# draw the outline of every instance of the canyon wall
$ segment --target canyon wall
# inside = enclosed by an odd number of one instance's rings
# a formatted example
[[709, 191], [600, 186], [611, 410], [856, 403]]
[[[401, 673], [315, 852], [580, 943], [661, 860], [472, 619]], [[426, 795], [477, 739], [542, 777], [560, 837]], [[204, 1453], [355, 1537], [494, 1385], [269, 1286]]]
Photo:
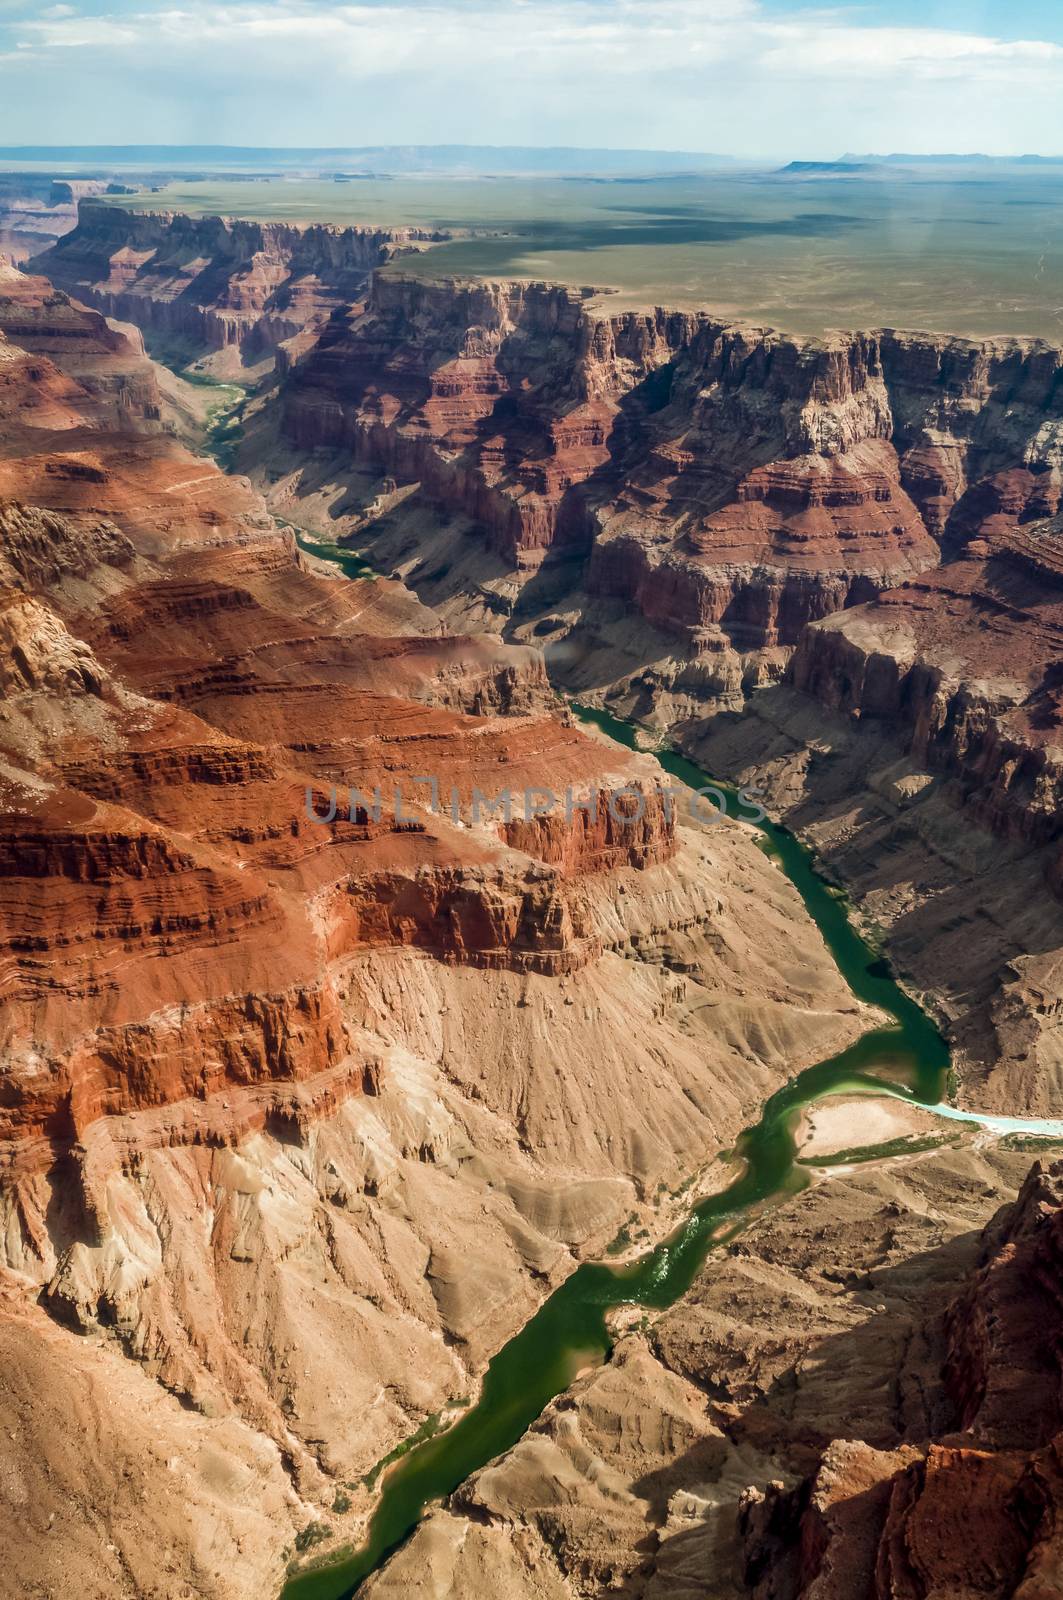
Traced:
[[101, 194], [109, 188], [108, 178], [51, 178], [42, 173], [0, 173], [0, 254], [17, 265], [50, 246], [56, 239], [76, 226], [79, 200]]
[[1060, 1539], [1061, 1455], [1063, 1451], [1059, 1333], [1063, 1303], [1063, 1167], [1034, 1166], [1016, 1202], [985, 1231], [981, 1262], [944, 1313], [943, 1422], [935, 1440], [891, 1450], [840, 1442], [829, 1447], [817, 1472], [790, 1493], [750, 1494], [742, 1508], [750, 1592], [760, 1600], [844, 1600], [857, 1593], [892, 1600], [918, 1600], [930, 1594], [1035, 1595], [1053, 1592], [1063, 1561]]
[[[283, 388], [257, 419], [243, 457], [278, 508], [327, 523], [412, 580], [422, 598], [454, 619], [543, 641], [576, 688], [605, 688], [668, 722], [702, 704], [738, 705], [752, 686], [779, 678], [806, 624], [863, 601], [959, 552], [970, 538], [1051, 516], [1059, 506], [1063, 404], [1060, 350], [1033, 339], [966, 340], [885, 330], [808, 339], [722, 322], [707, 312], [610, 311], [607, 292], [537, 283], [418, 279], [382, 264], [439, 236], [423, 230], [296, 226], [136, 212], [87, 199], [76, 227], [40, 260], [61, 287], [151, 333], [180, 335], [192, 353], [238, 347], [249, 361], [277, 353]], [[330, 501], [321, 500], [315, 463], [329, 461]]]
[[609, 462], [618, 399], [672, 357], [690, 331], [691, 319], [679, 313], [630, 314], [612, 322], [589, 319], [583, 307], [591, 292], [540, 284], [426, 282], [383, 275], [374, 278], [371, 308], [338, 315], [323, 336], [315, 360], [297, 365], [289, 376], [284, 402], [284, 432], [300, 448], [336, 447], [402, 481], [418, 480], [434, 502], [484, 523], [491, 548], [516, 563], [532, 566], [558, 543], [589, 548], [588, 510], [579, 489]]
[[[115, 427], [138, 426], [145, 430], [162, 420], [162, 402], [154, 366], [145, 356], [137, 331], [117, 332], [102, 315], [82, 306], [44, 280], [0, 264], [0, 325], [10, 346], [19, 352], [19, 359], [42, 356], [48, 362], [50, 385], [75, 383], [80, 391], [72, 418]], [[10, 388], [21, 404], [36, 406], [49, 386], [42, 372], [35, 374], [31, 371]]]
[[[511, 636], [543, 638], [559, 676], [580, 690], [607, 690], [627, 708], [669, 723], [701, 706], [738, 705], [751, 686], [778, 678], [807, 624], [872, 597], [962, 548], [969, 538], [1053, 514], [1059, 502], [1063, 435], [1061, 352], [1034, 340], [971, 341], [892, 332], [831, 335], [819, 341], [719, 323], [707, 313], [610, 312], [606, 294], [533, 283], [423, 282], [391, 270], [374, 276], [368, 304], [335, 313], [314, 350], [288, 368], [278, 421], [287, 449], [274, 497], [330, 520], [453, 617], [502, 616]], [[314, 460], [328, 461], [333, 503], [322, 502]]]
[[148, 336], [182, 343], [193, 357], [234, 346], [251, 363], [273, 355], [277, 347], [302, 335], [310, 339], [334, 308], [360, 297], [372, 269], [404, 251], [421, 248], [448, 235], [435, 230], [414, 228], [333, 227], [327, 224], [259, 223], [215, 217], [192, 218], [176, 212], [132, 212], [119, 205], [88, 199], [80, 203], [77, 225], [37, 259], [37, 266], [53, 283], [107, 314], [135, 324]]
[[[607, 314], [590, 293], [533, 285], [426, 284], [382, 273], [366, 309], [303, 299], [317, 347], [283, 352], [280, 407], [264, 407], [259, 441], [294, 502], [320, 478], [336, 487], [335, 519], [416, 584], [330, 576], [273, 522], [257, 493], [159, 433], [138, 348], [40, 279], [0, 283], [0, 788], [0, 923], [5, 950], [0, 1127], [0, 1333], [25, 1491], [15, 1581], [107, 1581], [115, 1595], [143, 1592], [163, 1547], [174, 1587], [231, 1600], [276, 1586], [296, 1533], [329, 1520], [338, 1541], [358, 1537], [371, 1468], [426, 1417], [472, 1389], [489, 1357], [581, 1255], [600, 1254], [621, 1224], [667, 1232], [690, 1172], [707, 1193], [723, 1179], [711, 1158], [789, 1074], [851, 1042], [866, 1024], [790, 886], [737, 825], [694, 834], [669, 822], [653, 762], [583, 735], [557, 707], [532, 638], [547, 638], [559, 675], [680, 730], [711, 768], [757, 778], [834, 867], [862, 893], [956, 1038], [964, 1091], [983, 1105], [1059, 1114], [1060, 922], [1039, 873], [1059, 886], [1060, 354], [1043, 344], [871, 334], [807, 341], [666, 312]], [[514, 1451], [474, 1476], [370, 1582], [373, 1597], [406, 1594], [416, 1580], [556, 1600], [628, 1586], [643, 1594], [770, 1598], [1048, 1592], [1057, 1571], [1059, 1173], [1035, 1170], [1015, 1210], [977, 1238], [1030, 1159], [960, 1131], [957, 1143], [837, 1171], [728, 1245], [679, 1306], [625, 1329], [613, 1361], [562, 1396]], [[243, 275], [248, 239], [150, 218], [141, 241], [160, 261], [210, 242], [223, 269], [194, 290], [250, 349], [267, 345], [287, 312]], [[635, 786], [646, 802], [628, 822], [606, 807], [483, 820], [473, 799], [513, 789]], [[108, 1441], [99, 1482], [73, 1481], [49, 1442], [57, 1406], [86, 1407], [134, 1443]], [[494, 596], [512, 639], [446, 632], [446, 618], [474, 592]], [[145, 1489], [159, 1471], [175, 1473], [183, 1506], [176, 1525]], [[148, 267], [132, 311], [148, 323], [167, 298]], [[298, 242], [258, 234], [252, 257], [274, 262]], [[402, 789], [404, 815], [371, 805]], [[223, 337], [192, 317], [184, 336]], [[431, 809], [426, 774], [451, 800]]]
[[[0, 851], [14, 964], [4, 1035], [9, 1049], [26, 1051], [44, 1028], [52, 1055], [4, 1087], [7, 1131], [83, 1130], [90, 1117], [184, 1097], [216, 1070], [219, 1081], [253, 1082], [265, 1072], [293, 1079], [334, 1065], [343, 1046], [332, 997], [321, 989], [321, 958], [375, 943], [426, 948], [441, 957], [559, 972], [582, 959], [561, 876], [666, 861], [674, 849], [671, 824], [652, 796], [642, 821], [625, 829], [606, 816], [464, 826], [475, 789], [496, 790], [499, 765], [517, 794], [533, 784], [584, 789], [610, 769], [611, 752], [550, 716], [541, 659], [525, 647], [419, 636], [408, 645], [360, 635], [354, 625], [366, 586], [315, 578], [242, 481], [228, 479], [151, 428], [150, 365], [120, 333], [40, 280], [12, 273], [0, 286], [0, 329], [27, 364], [15, 370], [33, 404], [11, 405], [0, 469], [7, 580], [2, 606], [10, 794], [29, 786]], [[219, 1057], [206, 1078], [182, 1041], [173, 1069], [130, 1070], [138, 1052], [110, 1037], [104, 1059], [91, 1041], [106, 992], [110, 1029], [140, 1025], [145, 1003], [219, 1002], [216, 1022], [209, 1003], [192, 1032]], [[355, 810], [318, 825], [300, 797], [339, 785], [388, 796], [381, 817]], [[234, 1025], [223, 960], [204, 970], [206, 950], [239, 950], [254, 1046]], [[416, 775], [428, 764], [448, 809], [433, 816], [416, 807]], [[412, 817], [388, 820], [394, 790], [405, 783]], [[40, 396], [52, 394], [67, 407], [62, 419], [39, 415]], [[511, 708], [508, 722], [467, 712], [495, 702]], [[299, 889], [318, 900], [311, 930]], [[438, 677], [440, 706], [424, 705]]]
[[722, 325], [707, 314], [609, 313], [608, 297], [548, 286], [419, 282], [378, 274], [367, 309], [336, 314], [315, 352], [292, 368], [279, 396], [288, 443], [267, 430], [260, 448], [280, 476], [269, 492], [287, 510], [342, 530], [457, 625], [503, 627], [507, 637], [542, 644], [554, 682], [677, 737], [708, 770], [765, 785], [774, 807], [810, 836], [842, 879], [867, 898], [865, 913], [912, 984], [932, 994], [953, 1042], [968, 1103], [1052, 1113], [1063, 1085], [1058, 1044], [1060, 850], [1058, 532], [1063, 402], [1061, 351], [1035, 340], [966, 340], [888, 331], [799, 339], [778, 332]]
[[[948, 1144], [922, 1149], [914, 1139], [885, 1159], [818, 1166], [815, 1182], [718, 1249], [683, 1299], [665, 1311], [618, 1312], [611, 1360], [576, 1379], [515, 1446], [465, 1481], [366, 1584], [369, 1600], [397, 1600], [418, 1583], [470, 1594], [492, 1582], [511, 1600], [566, 1600], [624, 1592], [650, 1600], [946, 1600], [977, 1595], [996, 1600], [1055, 1593], [1060, 1567], [1060, 1167], [1036, 1165], [1023, 1184], [1031, 1156], [956, 1130]], [[841, 1101], [815, 1110], [857, 1132], [867, 1120], [867, 1101]], [[805, 1127], [803, 1155], [814, 1168], [822, 1157]]]
[[[970, 817], [1002, 835], [1037, 847], [1058, 840], [1063, 832], [1063, 683], [1059, 666], [1063, 637], [1063, 526], [1057, 517], [972, 539], [956, 560], [877, 597], [874, 602], [809, 627], [793, 657], [793, 685], [830, 707], [865, 724], [876, 721], [888, 729], [915, 762], [950, 779]], [[1063, 864], [1055, 881], [1063, 884]]]

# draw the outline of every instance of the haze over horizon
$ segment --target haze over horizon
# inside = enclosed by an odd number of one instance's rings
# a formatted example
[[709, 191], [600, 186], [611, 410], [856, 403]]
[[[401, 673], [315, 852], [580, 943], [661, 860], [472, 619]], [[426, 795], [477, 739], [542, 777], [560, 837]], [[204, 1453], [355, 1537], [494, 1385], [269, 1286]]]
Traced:
[[220, 143], [250, 147], [350, 147], [404, 143], [551, 146], [702, 151], [762, 160], [833, 159], [851, 150], [971, 150], [997, 156], [1057, 152], [1063, 141], [1058, 107], [1063, 86], [1063, 16], [1048, 2], [861, 0], [847, 6], [814, 7], [788, 0], [522, 0], [365, 0], [351, 6], [324, 0], [242, 0], [220, 7], [198, 0], [71, 0], [36, 8], [27, 0], [0, 0], [0, 143]]
[[[91, 160], [143, 166], [156, 161], [162, 168], [190, 163], [242, 165], [270, 170], [306, 168], [314, 158], [372, 160], [382, 172], [398, 174], [424, 171], [494, 175], [563, 172], [567, 169], [593, 172], [596, 163], [619, 170], [638, 167], [640, 157], [660, 158], [663, 173], [674, 162], [679, 173], [694, 173], [717, 164], [720, 171], [751, 166], [769, 171], [782, 162], [797, 167], [842, 167], [877, 164], [887, 167], [983, 164], [992, 165], [1063, 165], [1063, 153], [1049, 150], [1000, 155], [974, 150], [843, 152], [819, 158], [789, 157], [785, 152], [763, 158], [689, 148], [665, 149], [651, 146], [466, 143], [406, 143], [359, 145], [262, 145], [178, 143], [24, 143], [0, 144], [0, 160], [75, 162]], [[594, 162], [579, 163], [580, 156], [594, 157]]]

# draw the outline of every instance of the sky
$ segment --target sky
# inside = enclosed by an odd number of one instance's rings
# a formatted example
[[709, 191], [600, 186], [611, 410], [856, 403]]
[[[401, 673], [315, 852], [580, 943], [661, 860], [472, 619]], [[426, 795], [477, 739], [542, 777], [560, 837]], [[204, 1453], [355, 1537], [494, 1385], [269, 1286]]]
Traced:
[[760, 159], [826, 159], [848, 151], [981, 151], [997, 155], [1063, 152], [1063, 4], [1058, 0], [858, 0], [842, 5], [812, 6], [786, 0], [283, 0], [0, 0], [0, 143], [202, 143], [284, 146], [450, 143], [593, 146], [706, 151]]

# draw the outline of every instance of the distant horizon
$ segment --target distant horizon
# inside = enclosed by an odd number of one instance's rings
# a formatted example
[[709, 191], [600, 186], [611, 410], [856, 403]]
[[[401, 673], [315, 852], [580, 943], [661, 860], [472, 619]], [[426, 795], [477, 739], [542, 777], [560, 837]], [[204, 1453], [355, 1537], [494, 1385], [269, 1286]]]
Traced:
[[771, 167], [778, 163], [798, 166], [823, 167], [879, 163], [885, 166], [910, 164], [1063, 164], [1063, 153], [1025, 150], [1017, 152], [917, 150], [853, 152], [814, 157], [783, 152], [762, 155], [652, 146], [515, 143], [412, 142], [336, 145], [194, 143], [129, 141], [90, 143], [32, 143], [0, 145], [0, 161], [11, 158], [57, 160], [186, 157], [330, 158], [402, 155], [414, 160], [421, 153], [485, 154], [638, 158]]

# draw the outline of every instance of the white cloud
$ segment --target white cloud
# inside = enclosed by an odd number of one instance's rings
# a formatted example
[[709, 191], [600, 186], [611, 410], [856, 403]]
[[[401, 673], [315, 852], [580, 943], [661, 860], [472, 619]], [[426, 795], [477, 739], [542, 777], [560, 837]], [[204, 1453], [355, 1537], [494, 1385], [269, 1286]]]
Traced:
[[693, 65], [742, 63], [766, 73], [808, 71], [818, 78], [918, 70], [923, 76], [950, 76], [958, 67], [1019, 77], [1029, 71], [1060, 71], [1063, 47], [1046, 41], [1008, 41], [936, 28], [856, 26], [849, 12], [809, 11], [782, 18], [765, 13], [755, 0], [543, 0], [531, 7], [521, 0], [469, 0], [449, 5], [420, 0], [408, 4], [338, 5], [290, 0], [218, 7], [198, 1], [185, 7], [77, 15], [71, 5], [54, 5], [29, 24], [41, 46], [59, 48], [136, 47], [152, 53], [177, 45], [190, 56], [228, 47], [320, 49], [356, 77], [393, 69], [397, 63], [417, 61], [434, 71], [445, 65], [472, 71], [519, 55], [530, 69], [563, 57], [582, 70], [606, 69], [624, 75], [687, 70]]
[[808, 71], [819, 77], [839, 75], [879, 76], [899, 72], [917, 72], [924, 77], [951, 77], [957, 70], [1017, 79], [1031, 71], [1060, 73], [1063, 68], [1063, 46], [1044, 41], [1004, 41], [990, 37], [934, 28], [858, 27], [826, 24], [811, 25], [777, 24], [762, 31], [772, 37], [762, 61], [767, 70]]
[[[367, 72], [388, 65], [395, 57], [442, 51], [473, 66], [503, 50], [533, 55], [582, 49], [614, 51], [619, 58], [628, 58], [636, 37], [643, 48], [669, 39], [672, 57], [683, 39], [675, 21], [650, 20], [651, 13], [682, 13], [681, 5], [615, 7], [547, 0], [530, 13], [514, 4], [484, 4], [471, 0], [459, 7], [427, 3], [403, 5], [353, 5], [301, 4], [296, 0], [278, 0], [274, 3], [237, 6], [190, 5], [181, 9], [160, 9], [68, 18], [45, 13], [33, 26], [42, 43], [58, 47], [110, 45], [118, 38], [150, 47], [156, 43], [176, 41], [206, 51], [222, 44], [246, 44], [265, 41], [343, 46], [351, 51], [351, 64]], [[751, 14], [752, 8], [743, 4], [724, 7], [728, 15]]]
[[[180, 121], [184, 105], [190, 126], [176, 138], [212, 138], [239, 116], [248, 120], [239, 142], [577, 142], [782, 151], [829, 139], [825, 151], [876, 141], [920, 145], [923, 122], [983, 146], [993, 132], [1003, 145], [1036, 145], [1063, 90], [1063, 46], [1044, 40], [1014, 41], [939, 28], [859, 26], [851, 9], [767, 12], [758, 0], [432, 0], [333, 5], [323, 0], [251, 0], [246, 4], [185, 0], [182, 4], [78, 13], [62, 3], [21, 22], [18, 31], [50, 63], [60, 107], [62, 74], [96, 71], [116, 92], [93, 118], [127, 116], [147, 88]], [[144, 128], [101, 129], [93, 138], [145, 137]], [[913, 93], [926, 115], [912, 128]], [[42, 126], [36, 136], [60, 137]]]

